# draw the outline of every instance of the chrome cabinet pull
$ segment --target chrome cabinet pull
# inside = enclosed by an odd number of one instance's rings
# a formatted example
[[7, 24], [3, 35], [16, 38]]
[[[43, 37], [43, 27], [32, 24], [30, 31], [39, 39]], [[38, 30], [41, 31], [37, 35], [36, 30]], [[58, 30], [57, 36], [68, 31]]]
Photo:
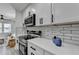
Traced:
[[31, 55], [35, 55], [32, 51], [31, 54]]
[[31, 46], [30, 48], [34, 50], [35, 51], [37, 50]]

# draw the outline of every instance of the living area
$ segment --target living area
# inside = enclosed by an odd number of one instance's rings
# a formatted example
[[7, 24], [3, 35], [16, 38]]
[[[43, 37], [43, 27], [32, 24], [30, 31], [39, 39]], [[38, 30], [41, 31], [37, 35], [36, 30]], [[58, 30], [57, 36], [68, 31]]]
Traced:
[[12, 26], [13, 22], [12, 24], [13, 21], [7, 21], [3, 22], [5, 21], [0, 21], [0, 55], [14, 55], [12, 51], [14, 51], [15, 54], [15, 51], [13, 50], [16, 50], [16, 38], [14, 33], [13, 32], [14, 28], [13, 30], [13, 24]]

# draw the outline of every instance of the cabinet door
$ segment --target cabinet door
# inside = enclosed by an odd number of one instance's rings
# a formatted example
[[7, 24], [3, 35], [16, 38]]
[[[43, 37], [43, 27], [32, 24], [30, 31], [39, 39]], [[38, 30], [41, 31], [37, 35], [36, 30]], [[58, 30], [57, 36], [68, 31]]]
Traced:
[[79, 4], [74, 3], [70, 4], [72, 3], [56, 3], [54, 4], [54, 8], [55, 12], [54, 10], [55, 14], [54, 15], [55, 19], [54, 23], [61, 23], [70, 22], [79, 21]]
[[34, 54], [34, 53], [30, 47], [31, 47], [31, 43], [28, 42], [28, 55]]
[[49, 52], [45, 51], [44, 55], [55, 55]]
[[46, 25], [51, 24], [51, 4], [49, 3], [42, 3], [40, 4], [41, 3], [37, 4], [36, 13], [37, 17], [36, 21], [36, 25]]
[[37, 46], [31, 43], [28, 43], [28, 55], [43, 55], [43, 50]]

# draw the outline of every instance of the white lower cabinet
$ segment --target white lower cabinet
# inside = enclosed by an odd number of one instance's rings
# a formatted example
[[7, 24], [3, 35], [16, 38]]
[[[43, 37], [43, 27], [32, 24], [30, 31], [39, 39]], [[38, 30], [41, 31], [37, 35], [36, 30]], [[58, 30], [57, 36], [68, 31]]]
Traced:
[[32, 43], [28, 42], [28, 55], [53, 55], [53, 54], [47, 51], [46, 51], [40, 47], [39, 47]]
[[42, 49], [35, 45], [31, 43], [28, 43], [28, 55], [43, 55], [43, 49]]
[[46, 52], [45, 50], [44, 55], [55, 55], [51, 53], [47, 51]]

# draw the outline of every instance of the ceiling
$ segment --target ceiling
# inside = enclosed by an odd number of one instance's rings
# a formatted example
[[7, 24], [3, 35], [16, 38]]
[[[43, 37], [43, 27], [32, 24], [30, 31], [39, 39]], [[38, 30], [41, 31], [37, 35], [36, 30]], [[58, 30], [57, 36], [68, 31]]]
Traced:
[[11, 3], [11, 4], [16, 10], [21, 12], [22, 11], [27, 7], [29, 3]]

